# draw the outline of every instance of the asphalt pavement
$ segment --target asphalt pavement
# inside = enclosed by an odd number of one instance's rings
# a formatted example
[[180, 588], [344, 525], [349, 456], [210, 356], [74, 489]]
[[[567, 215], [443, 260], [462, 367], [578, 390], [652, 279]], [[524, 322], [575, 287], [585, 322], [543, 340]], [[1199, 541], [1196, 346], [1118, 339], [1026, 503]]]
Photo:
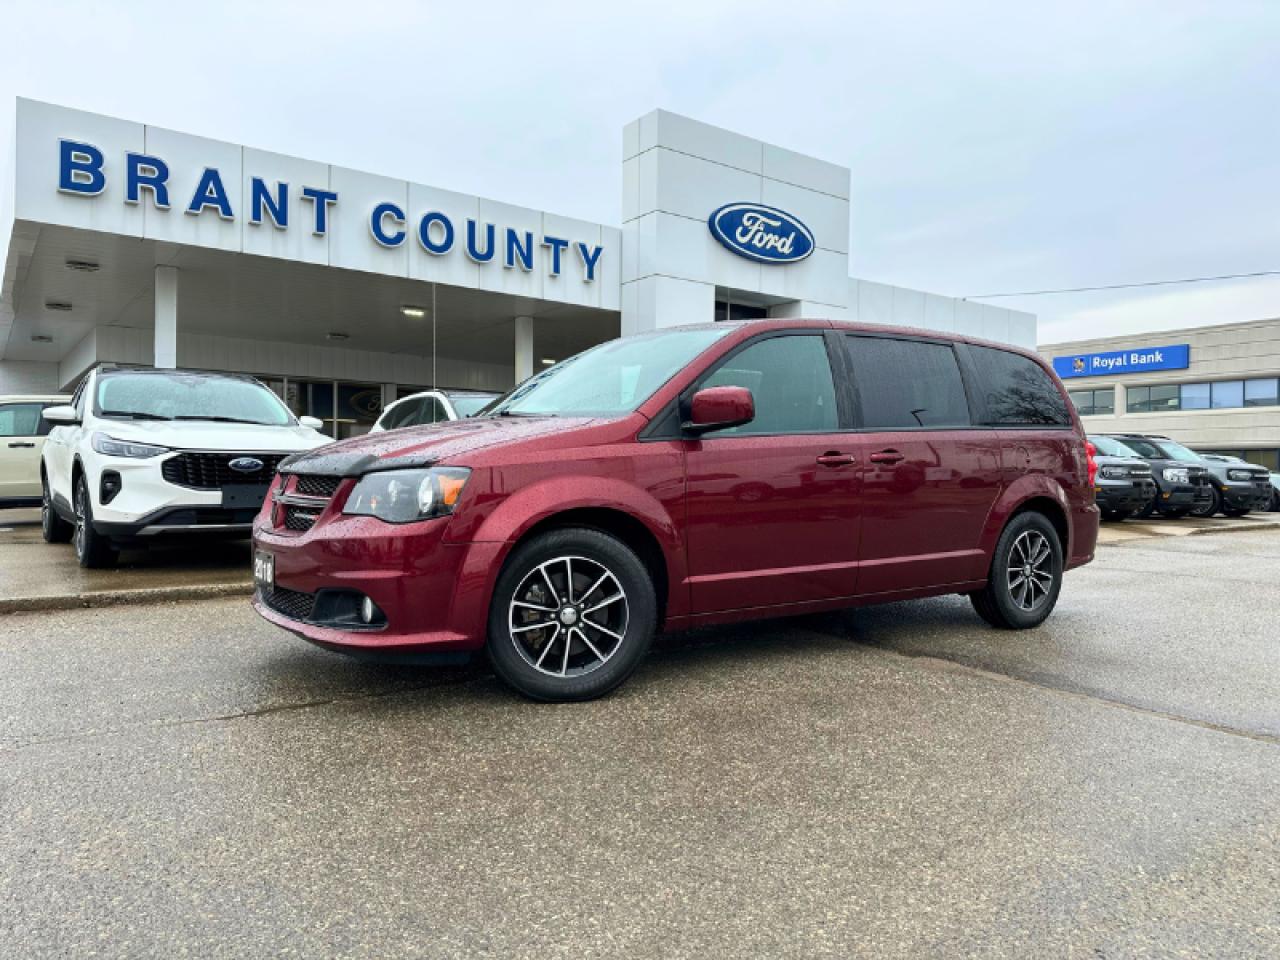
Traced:
[[1058, 611], [1043, 628], [1022, 634], [989, 630], [958, 597], [666, 637], [628, 685], [602, 702], [538, 706], [512, 696], [482, 665], [447, 669], [371, 666], [314, 649], [256, 619], [242, 598], [0, 616], [0, 954], [17, 957], [964, 957], [1256, 957], [1280, 955], [1280, 655], [1276, 642], [1280, 533], [1256, 532], [1149, 540], [1104, 547], [1097, 563], [1069, 575]]

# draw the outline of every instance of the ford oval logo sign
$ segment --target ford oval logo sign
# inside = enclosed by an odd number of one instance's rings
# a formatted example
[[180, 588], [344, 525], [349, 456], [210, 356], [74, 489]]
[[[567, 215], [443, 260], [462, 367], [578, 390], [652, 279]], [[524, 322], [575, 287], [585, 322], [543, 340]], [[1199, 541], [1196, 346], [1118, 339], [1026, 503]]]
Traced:
[[735, 254], [762, 263], [792, 263], [805, 259], [813, 252], [815, 245], [813, 234], [800, 220], [782, 210], [754, 203], [731, 203], [716, 209], [708, 220], [709, 228], [718, 241]]
[[256, 458], [250, 457], [240, 457], [231, 460], [228, 465], [231, 470], [244, 474], [260, 472], [265, 466], [264, 462]]

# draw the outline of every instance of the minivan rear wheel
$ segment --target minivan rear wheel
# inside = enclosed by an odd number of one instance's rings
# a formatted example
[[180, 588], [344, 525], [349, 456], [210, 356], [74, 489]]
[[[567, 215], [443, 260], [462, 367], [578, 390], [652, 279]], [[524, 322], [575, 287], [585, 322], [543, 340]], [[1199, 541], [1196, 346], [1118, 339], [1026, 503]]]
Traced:
[[491, 601], [486, 650], [494, 669], [503, 680], [529, 698], [546, 701], [582, 701], [602, 696], [621, 684], [633, 671], [650, 646], [656, 628], [657, 608], [654, 585], [646, 568], [634, 552], [617, 538], [596, 529], [567, 528], [546, 532], [517, 547], [500, 576]]
[[986, 587], [970, 595], [974, 608], [986, 622], [1000, 629], [1027, 629], [1040, 625], [1054, 609], [1061, 587], [1064, 565], [1062, 546], [1054, 525], [1042, 513], [1031, 511], [1015, 515], [1006, 527], [996, 545]]

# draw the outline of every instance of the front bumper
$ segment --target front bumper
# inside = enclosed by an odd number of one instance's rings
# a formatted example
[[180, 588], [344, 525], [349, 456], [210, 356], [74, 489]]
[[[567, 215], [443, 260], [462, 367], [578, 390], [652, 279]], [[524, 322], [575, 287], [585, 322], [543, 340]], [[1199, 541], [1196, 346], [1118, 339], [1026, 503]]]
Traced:
[[1095, 484], [1095, 500], [1098, 506], [1106, 510], [1135, 512], [1141, 510], [1157, 496], [1157, 488], [1153, 479], [1122, 480], [1100, 480]]
[[1267, 510], [1270, 505], [1273, 489], [1268, 481], [1265, 485], [1253, 483], [1237, 483], [1227, 482], [1218, 486], [1224, 508], [1239, 510]]
[[[499, 543], [452, 544], [443, 541], [446, 518], [396, 526], [371, 517], [329, 515], [302, 534], [273, 529], [267, 509], [254, 529], [254, 549], [274, 556], [275, 591], [255, 590], [253, 608], [267, 620], [321, 647], [349, 653], [400, 655], [479, 650], [486, 640], [488, 580], [505, 544]], [[373, 628], [325, 617], [322, 599], [352, 594], [371, 599], [385, 617], [385, 623]]]

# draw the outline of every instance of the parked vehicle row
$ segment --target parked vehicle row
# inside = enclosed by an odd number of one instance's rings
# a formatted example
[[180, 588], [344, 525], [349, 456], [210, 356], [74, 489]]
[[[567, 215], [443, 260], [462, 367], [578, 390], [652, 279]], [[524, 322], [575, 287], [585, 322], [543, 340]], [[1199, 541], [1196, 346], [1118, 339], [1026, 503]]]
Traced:
[[1256, 510], [1280, 509], [1280, 496], [1267, 468], [1234, 457], [1211, 454], [1200, 454], [1165, 436], [1137, 434], [1090, 435], [1099, 456], [1099, 473], [1094, 496], [1106, 520], [1121, 520], [1131, 517], [1147, 518], [1154, 513], [1173, 520], [1187, 516], [1210, 517], [1220, 513], [1235, 518]]

